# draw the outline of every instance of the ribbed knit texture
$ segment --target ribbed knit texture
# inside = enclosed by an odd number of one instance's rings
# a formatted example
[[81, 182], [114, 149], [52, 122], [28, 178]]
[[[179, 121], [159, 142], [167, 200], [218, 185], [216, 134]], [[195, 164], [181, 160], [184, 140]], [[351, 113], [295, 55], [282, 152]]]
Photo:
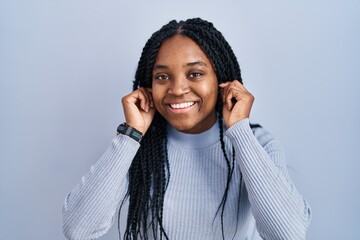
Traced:
[[[292, 183], [286, 169], [284, 154], [279, 145], [268, 132], [261, 128], [256, 128], [253, 132], [249, 126], [249, 120], [245, 119], [237, 123], [227, 130], [225, 140], [228, 156], [232, 156], [232, 143], [235, 148], [237, 162], [230, 187], [224, 214], [224, 223], [225, 239], [254, 239], [255, 226], [253, 219], [256, 219], [257, 230], [264, 239], [305, 239], [306, 230], [310, 221], [310, 212], [309, 207]], [[200, 134], [184, 134], [168, 126], [168, 152], [171, 175], [169, 185], [165, 194], [163, 222], [165, 230], [170, 239], [187, 239], [201, 240], [222, 239], [221, 233], [220, 212], [216, 215], [217, 211], [225, 190], [227, 176], [227, 168], [219, 140], [219, 128], [216, 123], [211, 129]], [[135, 141], [127, 136], [119, 135], [113, 141], [111, 146], [85, 176], [82, 180], [66, 198], [63, 209], [64, 233], [68, 239], [76, 240], [94, 239], [106, 233], [113, 223], [116, 211], [127, 190], [127, 180], [126, 176], [132, 160], [140, 145]], [[240, 169], [243, 175], [243, 182], [240, 187]]]

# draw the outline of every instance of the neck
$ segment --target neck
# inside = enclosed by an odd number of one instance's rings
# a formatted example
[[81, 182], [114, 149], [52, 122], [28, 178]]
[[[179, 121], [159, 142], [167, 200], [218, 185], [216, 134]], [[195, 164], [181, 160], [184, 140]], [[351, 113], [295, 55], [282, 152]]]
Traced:
[[180, 148], [192, 150], [190, 149], [198, 149], [205, 148], [214, 144], [218, 142], [219, 140], [219, 126], [218, 122], [215, 122], [209, 129], [200, 133], [193, 134], [181, 132], [172, 127], [169, 123], [167, 126], [168, 136], [168, 142], [172, 144], [179, 145]]

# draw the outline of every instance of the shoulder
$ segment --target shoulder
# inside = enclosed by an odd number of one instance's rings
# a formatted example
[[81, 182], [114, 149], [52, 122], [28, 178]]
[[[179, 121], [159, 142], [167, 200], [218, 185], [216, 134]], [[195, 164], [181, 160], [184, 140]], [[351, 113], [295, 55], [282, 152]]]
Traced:
[[254, 135], [257, 140], [260, 144], [268, 153], [271, 152], [283, 152], [283, 148], [280, 142], [275, 138], [273, 134], [263, 127], [262, 128], [259, 124], [260, 127], [255, 127], [251, 128]]
[[261, 145], [264, 146], [269, 143], [275, 141], [275, 138], [273, 134], [265, 128], [257, 124], [256, 123], [256, 127], [253, 127], [254, 124], [249, 124], [252, 131], [254, 135]]
[[276, 152], [283, 151], [282, 147], [278, 140], [276, 140], [273, 134], [265, 128], [259, 124], [250, 123], [249, 119], [243, 119], [232, 126], [227, 130], [226, 135], [231, 139], [235, 140], [250, 141], [254, 141], [259, 143], [268, 153], [276, 151]]

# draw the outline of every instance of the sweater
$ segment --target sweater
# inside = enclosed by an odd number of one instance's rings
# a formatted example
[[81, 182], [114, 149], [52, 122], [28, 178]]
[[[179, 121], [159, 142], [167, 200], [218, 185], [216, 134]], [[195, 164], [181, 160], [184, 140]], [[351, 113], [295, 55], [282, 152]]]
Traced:
[[[256, 239], [259, 235], [264, 239], [305, 239], [306, 233], [311, 217], [310, 207], [297, 190], [291, 180], [287, 171], [284, 153], [280, 145], [269, 132], [262, 128], [250, 128], [249, 119], [243, 119], [226, 130], [224, 140], [227, 152], [231, 159], [233, 146], [235, 150], [236, 161], [224, 211], [224, 229], [225, 239]], [[168, 156], [171, 176], [165, 195], [163, 211], [163, 225], [169, 239], [192, 239], [201, 240], [222, 239], [221, 223], [220, 214], [216, 214], [224, 192], [228, 173], [226, 163], [219, 139], [219, 127], [216, 123], [212, 128], [199, 134], [184, 134], [168, 125]], [[121, 134], [112, 140], [112, 144], [99, 159], [82, 178], [80, 183], [67, 195], [63, 207], [63, 230], [66, 237], [72, 240], [80, 240], [95, 239], [106, 233], [113, 224], [119, 206], [126, 193], [128, 184], [127, 173], [140, 144], [129, 137]], [[243, 181], [239, 180], [241, 173]], [[153, 233], [149, 233], [150, 239]]]

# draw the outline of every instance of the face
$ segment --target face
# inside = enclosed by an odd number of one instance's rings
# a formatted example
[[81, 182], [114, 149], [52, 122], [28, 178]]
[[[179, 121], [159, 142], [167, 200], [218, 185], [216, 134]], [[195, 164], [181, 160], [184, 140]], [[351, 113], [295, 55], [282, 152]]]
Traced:
[[163, 42], [157, 55], [152, 74], [152, 93], [154, 104], [158, 112], [177, 130], [187, 133], [199, 133], [207, 130], [213, 126], [217, 119], [217, 116], [215, 108], [217, 99], [218, 87], [217, 78], [211, 63], [205, 54], [197, 44], [190, 38], [180, 35], [176, 35]]

